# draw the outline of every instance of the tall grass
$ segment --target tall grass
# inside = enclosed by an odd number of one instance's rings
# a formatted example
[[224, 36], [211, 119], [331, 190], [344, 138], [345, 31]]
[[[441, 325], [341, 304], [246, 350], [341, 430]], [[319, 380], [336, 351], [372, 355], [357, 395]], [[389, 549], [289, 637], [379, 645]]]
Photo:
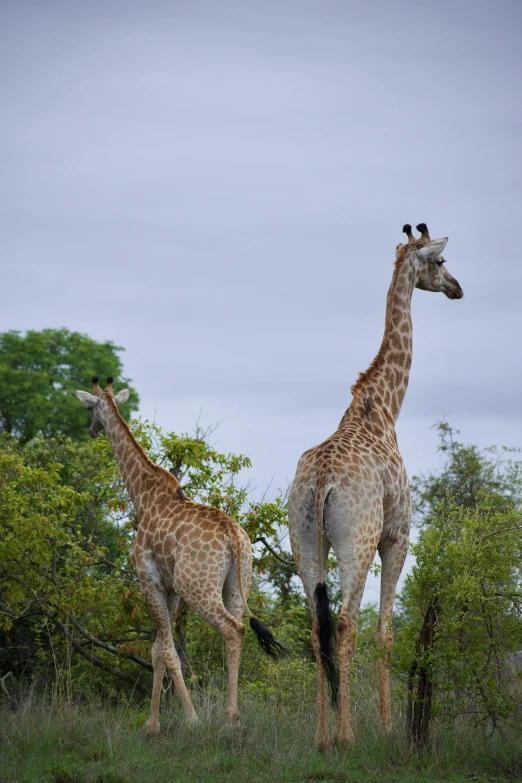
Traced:
[[522, 779], [522, 739], [519, 733], [488, 735], [464, 720], [451, 729], [435, 725], [427, 751], [420, 758], [407, 753], [401, 713], [395, 713], [396, 729], [388, 736], [383, 736], [379, 727], [376, 697], [355, 703], [354, 722], [356, 741], [350, 750], [333, 749], [321, 755], [314, 748], [315, 710], [312, 702], [297, 690], [295, 702], [281, 704], [274, 695], [244, 694], [241, 703], [242, 720], [240, 729], [229, 727], [225, 718], [222, 689], [210, 686], [193, 694], [200, 721], [194, 728], [186, 725], [177, 700], [172, 700], [162, 712], [162, 731], [159, 737], [148, 741], [142, 731], [148, 710], [127, 705], [113, 707], [100, 704], [75, 705], [67, 701], [29, 699], [12, 711], [4, 710], [0, 715], [0, 783], [175, 783], [189, 781], [272, 783], [296, 781], [387, 781], [481, 781]]

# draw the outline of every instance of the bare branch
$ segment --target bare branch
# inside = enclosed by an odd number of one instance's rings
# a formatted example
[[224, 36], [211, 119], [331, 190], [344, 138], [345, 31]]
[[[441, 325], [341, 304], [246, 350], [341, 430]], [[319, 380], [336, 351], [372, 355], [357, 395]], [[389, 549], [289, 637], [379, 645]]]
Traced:
[[522, 529], [522, 525], [515, 526], [503, 528], [487, 534], [478, 539], [477, 543], [481, 543], [484, 540], [492, 536], [497, 535], [501, 533], [510, 531], [514, 530], [518, 530]]
[[153, 670], [151, 662], [133, 653], [121, 653], [117, 648], [110, 644], [99, 639], [82, 627], [71, 612], [69, 616], [71, 622], [74, 627], [82, 636], [90, 641], [97, 646], [120, 657], [128, 658], [143, 667], [151, 671]]
[[3, 571], [3, 575], [0, 579], [0, 583], [8, 580], [9, 579], [16, 581], [21, 584], [25, 587], [27, 585], [26, 581], [16, 575], [6, 571]]
[[10, 705], [14, 705], [14, 700], [7, 688], [5, 684], [5, 680], [10, 676], [16, 683], [16, 679], [11, 670], [4, 675], [4, 676], [0, 678], [0, 685], [6, 696], [7, 700]]
[[135, 690], [145, 697], [149, 696], [149, 691], [139, 685], [139, 674], [137, 681], [129, 674], [125, 673], [120, 669], [107, 663], [84, 648], [75, 640], [69, 630], [58, 618], [55, 617], [51, 620], [71, 644], [73, 649], [93, 664], [120, 679], [131, 684]]
[[254, 543], [262, 543], [274, 557], [295, 573], [297, 574], [296, 563], [281, 557], [271, 546], [263, 536], [258, 536], [254, 541]]

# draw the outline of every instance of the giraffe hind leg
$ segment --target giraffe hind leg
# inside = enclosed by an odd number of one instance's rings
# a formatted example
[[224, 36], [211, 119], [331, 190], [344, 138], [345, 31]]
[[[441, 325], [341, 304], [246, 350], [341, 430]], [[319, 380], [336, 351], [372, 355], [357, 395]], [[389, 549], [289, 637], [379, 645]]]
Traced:
[[381, 655], [378, 662], [379, 674], [380, 707], [381, 723], [385, 732], [389, 732], [391, 728], [390, 668], [390, 663], [393, 640], [391, 625], [396, 586], [401, 573], [408, 550], [409, 540], [409, 534], [401, 534], [396, 539], [386, 541], [378, 547], [382, 565], [381, 572], [381, 582], [379, 616], [376, 637], [377, 646], [381, 649]]
[[228, 684], [227, 693], [226, 712], [230, 721], [237, 724], [239, 720], [238, 697], [238, 677], [243, 638], [245, 631], [245, 627], [241, 620], [244, 609], [243, 601], [237, 598], [234, 586], [234, 578], [227, 578], [224, 589], [225, 597], [228, 608], [219, 595], [211, 604], [204, 608], [198, 609], [200, 613], [209, 623], [220, 631], [224, 638], [226, 647]]
[[[222, 592], [224, 613], [217, 609], [218, 622], [214, 624], [219, 628], [225, 639], [227, 655], [227, 671], [228, 681], [226, 710], [230, 721], [239, 723], [239, 711], [237, 701], [239, 669], [243, 637], [246, 629], [241, 621], [245, 609], [239, 589], [237, 572], [233, 564], [226, 577]], [[251, 562], [242, 563], [243, 591], [247, 597], [250, 588], [251, 572]], [[235, 627], [228, 621], [227, 614], [238, 622]]]
[[[319, 750], [324, 751], [330, 746], [331, 742], [327, 721], [328, 711], [328, 674], [325, 664], [325, 658], [321, 643], [321, 623], [318, 614], [318, 608], [323, 614], [328, 608], [320, 589], [318, 598], [316, 602], [317, 586], [320, 582], [321, 575], [317, 562], [317, 548], [314, 531], [309, 536], [308, 541], [304, 535], [301, 540], [301, 553], [299, 565], [299, 569], [307, 599], [312, 622], [311, 638], [317, 667], [317, 721], [315, 737], [315, 745]], [[325, 537], [323, 541], [323, 574], [326, 570], [326, 563], [328, 555], [329, 544]], [[323, 635], [325, 629], [323, 616]]]
[[356, 502], [352, 501], [352, 496], [349, 492], [343, 496], [338, 496], [325, 512], [325, 523], [338, 566], [342, 600], [336, 631], [340, 679], [335, 738], [338, 744], [346, 746], [353, 742], [353, 730], [351, 718], [351, 672], [356, 643], [356, 622], [369, 568], [375, 554], [382, 527], [382, 510], [376, 502], [372, 505], [363, 500]]

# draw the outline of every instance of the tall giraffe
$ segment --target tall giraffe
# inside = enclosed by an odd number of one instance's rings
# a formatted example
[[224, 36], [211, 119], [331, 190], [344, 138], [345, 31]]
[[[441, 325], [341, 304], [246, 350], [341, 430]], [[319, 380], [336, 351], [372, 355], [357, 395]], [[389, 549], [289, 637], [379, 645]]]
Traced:
[[112, 389], [113, 378], [108, 377], [105, 392], [100, 388], [97, 378], [93, 377], [93, 392], [75, 391], [76, 396], [91, 412], [89, 433], [94, 439], [105, 429], [128, 492], [138, 516], [138, 529], [131, 554], [141, 586], [143, 596], [157, 627], [157, 636], [152, 649], [153, 687], [149, 718], [146, 724], [147, 731], [152, 734], [160, 732], [159, 713], [162, 681], [166, 668], [171, 675], [189, 722], [195, 722], [197, 717], [182, 675], [180, 661], [174, 645], [171, 626], [182, 598], [223, 634], [226, 645], [228, 676], [227, 715], [232, 722], [239, 719], [237, 702], [238, 674], [243, 636], [246, 629], [241, 621], [245, 608], [250, 616], [250, 624], [265, 652], [274, 656], [283, 648], [250, 612], [246, 599], [250, 586], [252, 566], [252, 550], [249, 536], [237, 523], [220, 510], [194, 502], [184, 495], [176, 478], [164, 468], [153, 463], [136, 440], [118, 410], [118, 406], [129, 398], [129, 390], [125, 389], [114, 395]]
[[[318, 718], [315, 741], [320, 750], [329, 746], [330, 738], [327, 723], [326, 684], [330, 683], [333, 703], [337, 703], [336, 741], [343, 745], [354, 741], [350, 713], [350, 670], [355, 647], [356, 620], [369, 568], [377, 549], [382, 563], [379, 617], [375, 640], [384, 653], [379, 662], [380, 711], [382, 725], [387, 732], [391, 726], [389, 660], [392, 642], [391, 621], [395, 591], [408, 549], [411, 512], [409, 483], [397, 443], [395, 425], [406, 393], [412, 356], [411, 298], [414, 288], [443, 293], [450, 299], [462, 299], [462, 288], [446, 269], [441, 255], [448, 238], [431, 241], [426, 224], [419, 224], [420, 239], [415, 238], [409, 225], [403, 226], [409, 243], [397, 246], [394, 272], [388, 293], [384, 334], [380, 348], [374, 360], [352, 387], [353, 398], [335, 433], [319, 445], [305, 452], [300, 459], [289, 496], [288, 516], [291, 546], [305, 590], [312, 619], [312, 639], [317, 667]], [[330, 618], [325, 578], [330, 546], [336, 555], [342, 593], [342, 604], [336, 628], [339, 674], [332, 659]]]

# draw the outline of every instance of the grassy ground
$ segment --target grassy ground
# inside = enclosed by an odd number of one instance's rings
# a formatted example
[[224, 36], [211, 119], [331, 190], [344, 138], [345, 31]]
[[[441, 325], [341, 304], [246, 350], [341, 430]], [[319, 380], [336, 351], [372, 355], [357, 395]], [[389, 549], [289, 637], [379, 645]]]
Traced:
[[317, 753], [313, 748], [314, 712], [311, 704], [286, 709], [251, 698], [242, 701], [242, 727], [233, 731], [227, 727], [220, 694], [200, 696], [197, 707], [201, 720], [197, 727], [187, 727], [176, 703], [162, 713], [162, 734], [153, 740], [145, 740], [142, 727], [147, 713], [130, 708], [91, 707], [70, 708], [29, 704], [16, 712], [0, 713], [0, 783], [183, 783], [190, 781], [221, 783], [281, 783], [318, 781], [341, 783], [393, 783], [416, 783], [422, 781], [520, 781], [522, 777], [522, 738], [512, 739], [496, 735], [488, 738], [479, 730], [464, 726], [445, 732], [435, 727], [429, 748], [422, 758], [407, 755], [402, 729], [385, 739], [378, 729], [376, 705], [365, 711], [360, 709], [355, 719], [356, 743], [350, 751], [332, 750], [324, 754]]

